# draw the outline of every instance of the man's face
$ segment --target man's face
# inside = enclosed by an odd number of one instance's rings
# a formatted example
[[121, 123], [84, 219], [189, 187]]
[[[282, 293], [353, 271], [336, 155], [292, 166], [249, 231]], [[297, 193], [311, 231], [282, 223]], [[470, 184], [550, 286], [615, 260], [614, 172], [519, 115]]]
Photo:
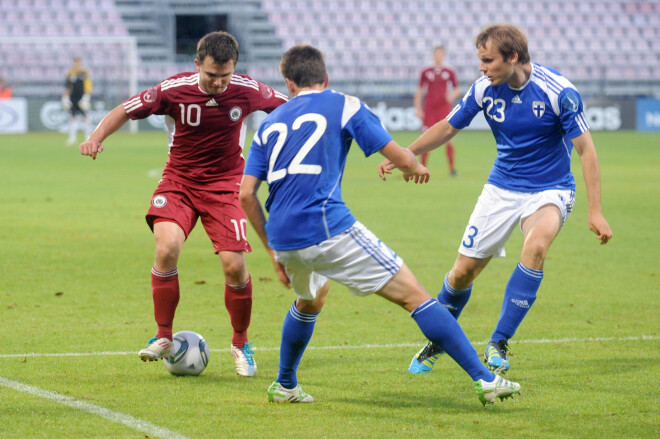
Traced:
[[481, 62], [479, 68], [482, 73], [489, 78], [489, 79], [494, 86], [507, 82], [512, 75], [514, 70], [513, 67], [517, 60], [517, 56], [514, 55], [510, 60], [504, 60], [497, 47], [488, 40], [487, 39], [486, 43], [478, 48], [478, 56]]
[[444, 61], [445, 55], [445, 50], [442, 48], [436, 48], [433, 53], [434, 59], [436, 65], [442, 65]]
[[200, 72], [200, 86], [203, 91], [212, 95], [217, 95], [222, 93], [227, 87], [235, 70], [235, 63], [233, 60], [221, 65], [215, 63], [212, 57], [208, 56], [200, 63], [196, 58], [195, 62], [198, 72]]

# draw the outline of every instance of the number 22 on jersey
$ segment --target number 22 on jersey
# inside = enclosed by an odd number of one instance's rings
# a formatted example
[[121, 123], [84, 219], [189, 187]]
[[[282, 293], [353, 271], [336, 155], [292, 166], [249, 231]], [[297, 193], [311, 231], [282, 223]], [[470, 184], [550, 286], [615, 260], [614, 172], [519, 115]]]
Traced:
[[327, 125], [327, 120], [323, 115], [315, 113], [308, 113], [296, 118], [292, 126], [292, 130], [297, 130], [306, 122], [313, 123], [317, 126], [311, 135], [310, 135], [292, 160], [288, 167], [275, 170], [274, 168], [278, 157], [287, 139], [289, 133], [286, 124], [282, 123], [275, 123], [262, 132], [262, 144], [266, 145], [268, 141], [268, 137], [273, 133], [277, 133], [277, 139], [272, 151], [269, 161], [267, 180], [268, 184], [283, 178], [288, 174], [309, 174], [316, 175], [322, 173], [322, 166], [302, 164], [302, 162], [309, 153], [318, 143], [326, 129]]

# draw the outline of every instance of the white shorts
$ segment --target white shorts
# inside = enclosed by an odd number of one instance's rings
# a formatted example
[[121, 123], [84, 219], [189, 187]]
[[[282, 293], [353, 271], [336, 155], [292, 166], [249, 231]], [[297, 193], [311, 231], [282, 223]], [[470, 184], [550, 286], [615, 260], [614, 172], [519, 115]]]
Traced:
[[403, 265], [402, 259], [362, 224], [358, 220], [349, 229], [318, 244], [306, 248], [286, 251], [275, 251], [275, 259], [284, 265], [294, 291], [299, 298], [306, 300], [314, 300], [319, 289], [330, 279], [334, 280], [346, 286], [356, 296], [365, 296], [381, 290]]
[[571, 190], [549, 190], [533, 193], [519, 192], [502, 189], [490, 184], [486, 184], [471, 215], [458, 251], [462, 255], [474, 258], [502, 257], [506, 256], [505, 245], [515, 226], [542, 207], [548, 205], [554, 205], [558, 207], [562, 216], [562, 226], [570, 215], [575, 201], [575, 192]]

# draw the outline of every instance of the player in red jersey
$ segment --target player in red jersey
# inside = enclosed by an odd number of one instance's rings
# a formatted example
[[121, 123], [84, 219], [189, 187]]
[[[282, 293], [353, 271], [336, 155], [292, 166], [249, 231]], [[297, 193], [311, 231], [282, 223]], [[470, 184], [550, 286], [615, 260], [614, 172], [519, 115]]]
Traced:
[[158, 327], [156, 335], [138, 354], [144, 362], [173, 356], [173, 320], [179, 297], [177, 262], [183, 244], [199, 218], [220, 259], [225, 277], [225, 302], [233, 328], [231, 351], [235, 359], [237, 374], [244, 376], [255, 376], [256, 367], [251, 346], [246, 336], [250, 321], [252, 300], [252, 284], [245, 262], [245, 252], [252, 251], [246, 239], [246, 218], [238, 200], [238, 193], [244, 167], [243, 147], [246, 131], [243, 121], [251, 113], [258, 110], [269, 112], [288, 100], [286, 96], [251, 78], [234, 73], [239, 54], [237, 40], [227, 32], [214, 32], [202, 37], [197, 46], [196, 72], [177, 74], [125, 101], [109, 113], [86, 141], [80, 144], [80, 153], [95, 158], [103, 149], [102, 142], [130, 119], [143, 119], [152, 114], [164, 114], [169, 131], [169, 156], [160, 182], [153, 196], [145, 218], [155, 237], [155, 254], [151, 280], [155, 319]]
[[[460, 92], [455, 71], [444, 64], [445, 52], [444, 46], [435, 46], [433, 52], [435, 64], [431, 67], [425, 68], [421, 73], [419, 84], [414, 96], [414, 104], [417, 116], [422, 120], [422, 133], [439, 121], [443, 119], [450, 113], [453, 102], [459, 97]], [[446, 145], [446, 152], [451, 175], [455, 177], [456, 173], [454, 162], [454, 144], [450, 140]], [[421, 154], [421, 163], [426, 166], [429, 152]], [[448, 91], [451, 83], [452, 90]]]

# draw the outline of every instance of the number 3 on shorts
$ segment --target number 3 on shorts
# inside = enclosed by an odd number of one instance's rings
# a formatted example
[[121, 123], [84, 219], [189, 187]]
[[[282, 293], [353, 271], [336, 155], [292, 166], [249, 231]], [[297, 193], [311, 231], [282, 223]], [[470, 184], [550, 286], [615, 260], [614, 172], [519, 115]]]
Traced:
[[474, 226], [470, 226], [468, 230], [469, 230], [470, 234], [467, 234], [466, 238], [462, 243], [462, 245], [466, 248], [472, 248], [474, 244], [474, 239], [478, 232], [478, 229]]

